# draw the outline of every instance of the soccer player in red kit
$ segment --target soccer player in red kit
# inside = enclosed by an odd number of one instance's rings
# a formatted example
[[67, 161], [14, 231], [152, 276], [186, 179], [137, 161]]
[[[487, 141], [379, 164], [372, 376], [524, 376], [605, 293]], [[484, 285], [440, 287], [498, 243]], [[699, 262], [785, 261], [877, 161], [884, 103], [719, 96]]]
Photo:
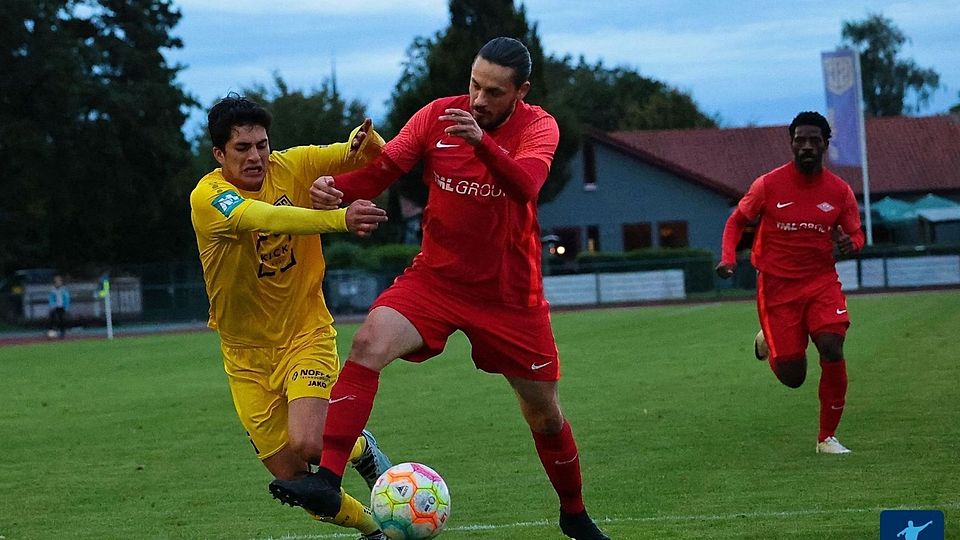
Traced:
[[522, 414], [531, 429], [537, 453], [560, 499], [560, 529], [568, 536], [583, 540], [608, 540], [587, 514], [583, 500], [578, 448], [558, 402], [559, 359], [542, 284], [537, 196], [546, 179], [559, 138], [557, 122], [545, 110], [522, 101], [530, 87], [531, 58], [525, 46], [514, 38], [495, 38], [482, 47], [472, 64], [468, 95], [437, 99], [417, 112], [370, 166], [334, 178], [321, 176], [313, 185], [315, 208], [334, 209], [342, 202], [376, 195], [422, 160], [429, 192], [423, 218], [423, 247], [410, 266], [375, 302], [353, 341], [351, 352], [331, 397], [319, 472], [297, 481], [274, 481], [270, 489], [279, 500], [325, 515], [338, 508], [339, 488], [350, 446], [367, 423], [379, 384], [380, 371], [398, 357], [418, 363], [441, 353], [450, 334], [461, 329], [471, 342], [473, 363], [481, 370], [504, 375], [516, 393]]
[[844, 408], [847, 382], [843, 345], [849, 321], [846, 302], [835, 267], [834, 247], [844, 254], [860, 251], [864, 242], [857, 203], [851, 188], [843, 179], [823, 167], [823, 156], [828, 146], [831, 130], [827, 120], [817, 112], [802, 112], [790, 123], [789, 132], [794, 160], [757, 178], [727, 221], [722, 237], [722, 257], [715, 271], [723, 278], [731, 277], [735, 268], [735, 251], [747, 223], [759, 218], [759, 228], [754, 242], [751, 260], [757, 271], [757, 305], [761, 329], [756, 342], [757, 358], [769, 357], [769, 364], [779, 380], [788, 387], [797, 388], [804, 382], [807, 370], [806, 351], [809, 335], [819, 352], [822, 371], [819, 386], [820, 414], [817, 453], [844, 454], [850, 452], [834, 436]]

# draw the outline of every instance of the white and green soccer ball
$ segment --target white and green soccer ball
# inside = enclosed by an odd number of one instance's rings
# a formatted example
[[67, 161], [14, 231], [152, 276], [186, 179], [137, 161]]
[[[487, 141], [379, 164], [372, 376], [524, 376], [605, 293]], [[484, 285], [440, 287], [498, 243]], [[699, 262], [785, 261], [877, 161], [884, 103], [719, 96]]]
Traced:
[[443, 529], [450, 514], [450, 496], [446, 483], [437, 472], [423, 464], [408, 462], [392, 466], [379, 477], [372, 490], [370, 507], [373, 515], [384, 533], [392, 540], [422, 540], [436, 537]]

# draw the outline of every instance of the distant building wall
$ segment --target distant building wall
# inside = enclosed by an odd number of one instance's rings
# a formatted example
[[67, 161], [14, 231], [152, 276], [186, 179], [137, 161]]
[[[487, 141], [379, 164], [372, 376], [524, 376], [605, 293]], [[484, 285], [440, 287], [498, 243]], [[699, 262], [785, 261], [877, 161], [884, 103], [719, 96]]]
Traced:
[[564, 189], [553, 201], [540, 205], [539, 215], [542, 232], [546, 235], [556, 229], [575, 227], [580, 229], [580, 251], [587, 248], [587, 227], [596, 226], [599, 230], [599, 252], [624, 252], [624, 224], [650, 224], [650, 247], [661, 247], [659, 225], [666, 222], [685, 222], [688, 247], [709, 249], [718, 257], [723, 226], [729, 215], [731, 201], [723, 195], [636, 159], [602, 144], [592, 144], [592, 158], [588, 156], [586, 161], [595, 164], [593, 178], [585, 178], [584, 150], [580, 151], [571, 162], [571, 177]]

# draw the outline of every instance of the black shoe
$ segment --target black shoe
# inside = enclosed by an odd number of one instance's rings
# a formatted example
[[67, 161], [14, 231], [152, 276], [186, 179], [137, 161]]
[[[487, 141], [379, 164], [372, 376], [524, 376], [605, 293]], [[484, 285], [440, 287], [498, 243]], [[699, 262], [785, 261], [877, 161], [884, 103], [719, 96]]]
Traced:
[[340, 511], [341, 501], [340, 487], [334, 484], [327, 476], [333, 476], [329, 471], [322, 470], [317, 473], [312, 473], [294, 480], [285, 480], [275, 479], [269, 485], [269, 489], [274, 498], [287, 505], [301, 507], [318, 516], [325, 517], [333, 517]]
[[585, 511], [575, 514], [568, 514], [561, 511], [559, 523], [562, 532], [569, 537], [575, 540], [611, 540], [596, 525]]

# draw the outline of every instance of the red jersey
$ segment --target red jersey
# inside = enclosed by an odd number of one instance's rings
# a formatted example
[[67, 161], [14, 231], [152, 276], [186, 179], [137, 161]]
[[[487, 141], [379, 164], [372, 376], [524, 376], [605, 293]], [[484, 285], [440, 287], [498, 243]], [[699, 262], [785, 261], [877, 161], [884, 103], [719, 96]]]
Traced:
[[[825, 168], [813, 177], [803, 175], [792, 161], [757, 178], [738, 205], [738, 210], [748, 221], [760, 217], [760, 225], [754, 242], [751, 261], [759, 271], [786, 278], [804, 278], [831, 272], [835, 273], [834, 244], [831, 231], [838, 225], [850, 236], [857, 251], [863, 246], [864, 240], [857, 202], [850, 186], [841, 178]], [[733, 262], [735, 248], [739, 238], [724, 234], [723, 262]]]
[[[545, 181], [559, 138], [559, 130], [555, 119], [541, 108], [519, 101], [507, 122], [493, 130], [486, 131], [480, 145], [475, 148], [459, 137], [447, 135], [443, 130], [452, 123], [438, 120], [447, 108], [470, 110], [470, 96], [464, 95], [437, 99], [421, 109], [409, 120], [396, 137], [385, 145], [383, 153], [401, 171], [408, 172], [421, 160], [424, 166], [423, 180], [428, 186], [428, 198], [422, 219], [423, 238], [421, 250], [411, 266], [415, 270], [424, 270], [451, 286], [470, 295], [501, 303], [531, 306], [543, 303], [540, 230], [537, 218], [537, 194]], [[337, 185], [349, 200], [356, 195], [350, 183], [344, 184], [338, 176]], [[358, 176], [348, 175], [345, 179], [352, 183]]]

